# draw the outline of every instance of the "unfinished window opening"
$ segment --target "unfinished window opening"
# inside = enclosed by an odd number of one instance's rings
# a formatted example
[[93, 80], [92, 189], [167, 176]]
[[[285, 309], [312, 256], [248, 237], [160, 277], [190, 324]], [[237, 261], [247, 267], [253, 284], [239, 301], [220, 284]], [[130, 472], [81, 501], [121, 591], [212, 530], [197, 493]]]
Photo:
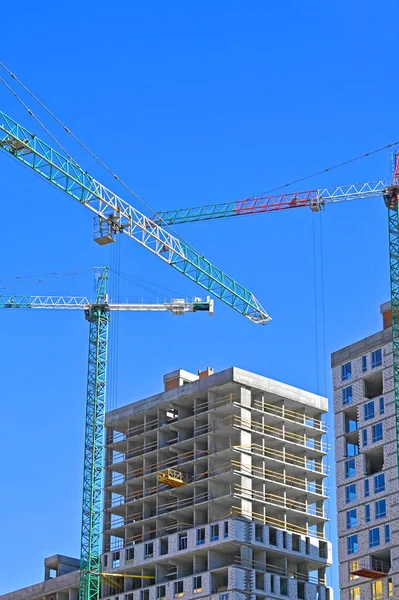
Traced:
[[298, 600], [305, 600], [305, 583], [303, 582], [298, 582], [297, 585], [297, 594]]
[[176, 597], [180, 597], [184, 595], [184, 588], [183, 581], [178, 581], [174, 582], [174, 596]]
[[163, 555], [168, 554], [168, 538], [161, 538], [160, 543], [160, 554]]
[[120, 552], [118, 551], [119, 552], [114, 552], [112, 555], [112, 568], [118, 568], [120, 565]]
[[269, 544], [275, 546], [277, 546], [277, 530], [273, 528], [269, 528]]
[[165, 585], [161, 585], [157, 587], [157, 591], [156, 596], [157, 600], [165, 600], [166, 598], [166, 587]]
[[292, 550], [300, 552], [300, 536], [296, 534], [292, 534]]
[[368, 377], [364, 379], [364, 393], [365, 397], [371, 399], [383, 395], [383, 374], [381, 370]]
[[57, 577], [57, 570], [55, 569], [50, 568], [49, 571], [49, 579], [53, 579]]
[[288, 580], [285, 578], [280, 578], [280, 594], [286, 596], [288, 596]]
[[255, 524], [255, 541], [259, 542], [263, 542], [263, 525], [261, 525]]
[[387, 550], [383, 550], [378, 552], [374, 552], [374, 553], [370, 555], [370, 563], [371, 569], [378, 572], [387, 574], [391, 568], [391, 554], [389, 549]]
[[187, 548], [187, 534], [180, 534], [179, 537], [179, 551], [188, 549]]
[[135, 549], [133, 548], [128, 548], [125, 553], [125, 558], [126, 562], [133, 561], [134, 561], [134, 553]]
[[196, 543], [197, 545], [201, 545], [205, 543], [205, 528], [200, 528], [202, 529], [197, 529]]
[[347, 411], [346, 410], [344, 414], [345, 424], [344, 422], [345, 429], [345, 433], [349, 434], [350, 433], [357, 430], [358, 426], [357, 410], [355, 407]]
[[263, 590], [265, 589], [264, 582], [264, 573], [262, 572], [256, 571], [255, 573], [256, 585], [256, 589]]
[[348, 458], [356, 456], [359, 454], [359, 444], [357, 440], [355, 441], [349, 441], [347, 438], [346, 443], [346, 457]]
[[144, 558], [146, 559], [153, 558], [153, 542], [149, 542], [145, 544], [144, 549]]
[[214, 524], [216, 525], [211, 525], [210, 532], [211, 541], [215, 541], [219, 539], [219, 524]]
[[365, 466], [366, 476], [372, 475], [379, 472], [383, 471], [384, 461], [384, 453], [383, 446], [379, 446], [365, 454]]
[[146, 590], [141, 590], [140, 596], [140, 600], [149, 600], [149, 589], [144, 589]]
[[287, 532], [285, 531], [283, 531], [283, 548], [287, 548]]
[[305, 550], [306, 554], [310, 554], [310, 538], [308, 537], [306, 537], [306, 548]]
[[202, 576], [197, 576], [193, 577], [193, 593], [198, 593], [202, 592]]
[[216, 573], [212, 573], [211, 575], [213, 584], [212, 587], [213, 592], [211, 593], [215, 593], [226, 592], [228, 588], [228, 574], [224, 572], [220, 572]]
[[327, 543], [323, 541], [319, 541], [319, 557], [322, 558], [327, 559], [328, 557], [327, 547]]
[[229, 524], [227, 520], [225, 523], [224, 521], [224, 538], [228, 538], [229, 534]]

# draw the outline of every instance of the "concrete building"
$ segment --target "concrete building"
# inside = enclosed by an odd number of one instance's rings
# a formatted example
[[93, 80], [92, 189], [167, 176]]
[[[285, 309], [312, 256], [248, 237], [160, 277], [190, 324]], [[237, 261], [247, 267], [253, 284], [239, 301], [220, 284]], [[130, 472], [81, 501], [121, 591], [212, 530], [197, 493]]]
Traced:
[[[55, 555], [44, 559], [44, 581], [1, 596], [0, 598], [6, 600], [78, 600], [79, 594], [79, 560], [65, 556], [59, 555]], [[3, 577], [5, 580], [5, 573]]]
[[399, 599], [399, 513], [397, 456], [393, 383], [393, 364], [390, 304], [386, 303], [380, 307], [383, 318], [383, 330], [332, 354], [335, 424], [338, 525], [341, 600], [384, 600], [388, 598]]
[[[180, 370], [164, 376], [164, 392], [107, 413], [106, 419], [105, 496], [104, 500], [103, 571], [124, 576], [103, 579], [102, 597], [108, 600], [272, 600], [332, 600], [332, 591], [326, 584], [326, 567], [331, 564], [331, 545], [325, 536], [327, 490], [324, 484], [328, 469], [324, 463], [327, 447], [323, 440], [326, 428], [321, 418], [327, 410], [327, 399], [237, 368], [231, 368], [215, 374], [209, 369], [196, 375]], [[31, 596], [6, 594], [0, 600], [30, 600]], [[59, 595], [53, 600], [72, 600]]]
[[231, 368], [215, 374], [208, 370], [197, 375], [180, 370], [165, 376], [165, 392], [108, 413], [105, 491], [104, 551], [104, 570], [127, 573], [138, 577], [121, 579], [118, 589], [104, 584], [103, 596], [112, 599], [124, 595], [124, 600], [164, 600], [204, 598], [215, 600], [243, 600], [278, 599], [327, 600], [332, 598], [332, 592], [326, 585], [326, 566], [331, 563], [331, 545], [325, 538], [326, 513], [323, 506], [328, 495], [323, 483], [327, 470], [323, 460], [328, 449], [323, 441], [325, 427], [321, 419], [327, 408], [327, 399], [237, 368]]

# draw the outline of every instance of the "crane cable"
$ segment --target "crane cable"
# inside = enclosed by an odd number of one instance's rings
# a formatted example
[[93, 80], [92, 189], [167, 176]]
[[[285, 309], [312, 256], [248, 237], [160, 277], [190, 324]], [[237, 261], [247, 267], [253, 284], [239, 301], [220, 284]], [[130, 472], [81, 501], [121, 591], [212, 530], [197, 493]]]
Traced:
[[[27, 87], [4, 63], [0, 61], [0, 66], [4, 68], [9, 75], [50, 115], [64, 130], [68, 134], [93, 158], [116, 180], [130, 193], [146, 207], [148, 211], [154, 215], [156, 211], [147, 203], [114, 172], [83, 142]], [[34, 114], [5, 81], [2, 77], [0, 79], [17, 100], [21, 103], [28, 112], [39, 124], [53, 140], [66, 154], [68, 159], [72, 161], [77, 166], [81, 168], [78, 164]], [[164, 226], [167, 227], [190, 248], [201, 254], [179, 233], [161, 217], [156, 218], [161, 221]]]
[[[0, 66], [4, 68], [9, 75], [54, 119], [70, 135], [105, 169], [118, 181], [151, 212], [155, 214], [154, 210], [133, 190], [122, 180], [95, 154], [47, 107], [5, 64], [0, 61]], [[279, 190], [304, 181], [347, 165], [396, 146], [399, 145], [399, 140], [398, 140], [368, 152], [346, 160], [308, 175], [275, 187], [254, 196], [252, 197], [263, 196]], [[56, 140], [39, 120], [30, 110], [3, 79], [0, 78], [2, 82], [6, 85], [11, 92], [24, 106], [56, 143], [62, 148], [61, 144]], [[179, 234], [159, 215], [157, 218], [166, 226], [169, 226], [171, 230], [187, 244], [192, 246]], [[71, 160], [78, 166], [79, 166], [65, 150], [63, 149]]]
[[55, 143], [55, 144], [59, 146], [65, 154], [69, 161], [73, 162], [79, 169], [81, 168], [79, 165], [68, 152], [48, 129], [33, 112], [17, 94], [5, 80], [0, 76], [0, 80], [15, 98], [19, 101], [29, 114], [33, 118], [34, 118], [43, 129]]
[[[53, 280], [65, 276], [75, 275], [86, 272], [92, 271], [98, 269], [98, 267], [94, 267], [90, 268], [85, 268], [69, 271], [51, 272], [46, 274], [40, 275], [35, 275], [17, 276], [10, 278], [11, 281], [18, 280], [18, 283], [0, 286], [0, 290], [1, 290], [28, 285], [35, 283], [41, 283], [45, 281]], [[29, 281], [20, 281], [20, 280], [33, 277], [37, 279]], [[1, 281], [6, 281], [7, 278], [0, 279], [0, 280]]]
[[[119, 341], [119, 333], [120, 311], [114, 311], [111, 317], [112, 321], [112, 325], [110, 328], [110, 346], [108, 363], [109, 369], [109, 401], [108, 399], [109, 411], [117, 408], [118, 389]], [[115, 243], [111, 245], [110, 253], [111, 257], [111, 270], [115, 276], [111, 278], [110, 291], [110, 299], [114, 302], [119, 302], [120, 284], [119, 266], [120, 264], [120, 240], [118, 236]]]
[[316, 253], [316, 243], [315, 220], [315, 215], [313, 212], [312, 227], [313, 249], [313, 269], [314, 287], [314, 309], [315, 331], [315, 347], [316, 369], [316, 385], [317, 393], [320, 393], [319, 386], [319, 350], [318, 327], [317, 297], [317, 276]]
[[399, 140], [394, 142], [390, 143], [366, 153], [349, 159], [313, 173], [313, 174], [308, 175], [265, 191], [255, 196], [254, 197], [267, 195], [271, 193], [290, 186], [299, 183], [317, 176], [339, 168], [343, 166], [347, 165], [383, 151], [394, 147], [399, 145]]

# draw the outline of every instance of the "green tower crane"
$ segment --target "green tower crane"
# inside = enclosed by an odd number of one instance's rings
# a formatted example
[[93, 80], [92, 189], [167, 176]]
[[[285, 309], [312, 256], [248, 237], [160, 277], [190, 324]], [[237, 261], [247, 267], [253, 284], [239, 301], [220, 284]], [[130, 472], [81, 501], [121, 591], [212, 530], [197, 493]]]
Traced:
[[97, 271], [97, 287], [96, 296], [92, 301], [86, 297], [42, 296], [0, 296], [0, 309], [24, 309], [83, 310], [86, 319], [89, 323], [89, 341], [87, 387], [84, 456], [83, 495], [81, 537], [80, 592], [86, 598], [98, 598], [100, 591], [102, 517], [103, 459], [105, 411], [106, 401], [106, 380], [109, 320], [111, 311], [146, 311], [155, 312], [166, 311], [180, 316], [188, 312], [206, 311], [213, 315], [213, 301], [208, 297], [205, 301], [198, 298], [191, 300], [176, 297], [168, 302], [147, 304], [113, 303], [108, 301], [107, 289], [108, 269], [104, 267]]
[[[191, 280], [253, 322], [265, 325], [271, 318], [252, 293], [219, 269], [193, 248], [173, 235], [104, 186], [67, 157], [57, 151], [0, 111], [0, 148], [90, 210], [95, 214], [97, 225], [96, 242], [101, 245], [112, 242], [117, 233], [125, 234]], [[108, 322], [109, 316], [106, 304], [106, 273], [104, 272], [99, 281], [96, 301], [88, 307], [86, 317], [90, 323], [89, 361], [85, 444], [83, 506], [82, 519], [80, 600], [98, 600], [100, 592], [100, 554], [102, 494], [101, 478], [104, 425]]]
[[177, 224], [272, 212], [296, 208], [308, 207], [314, 212], [320, 212], [326, 205], [339, 203], [345, 201], [377, 197], [382, 195], [388, 212], [391, 305], [394, 382], [398, 475], [399, 473], [399, 227], [398, 222], [399, 200], [399, 153], [395, 153], [393, 163], [393, 176], [391, 182], [385, 181], [369, 182], [328, 188], [286, 193], [272, 196], [260, 196], [247, 198], [243, 200], [194, 207], [180, 208], [159, 212], [152, 216], [155, 223]]

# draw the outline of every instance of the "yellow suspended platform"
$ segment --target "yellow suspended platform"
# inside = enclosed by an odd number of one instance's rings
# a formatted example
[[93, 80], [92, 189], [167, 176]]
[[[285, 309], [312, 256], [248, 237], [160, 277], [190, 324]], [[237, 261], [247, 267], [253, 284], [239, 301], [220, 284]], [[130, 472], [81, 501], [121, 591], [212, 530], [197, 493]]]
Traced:
[[176, 470], [168, 468], [168, 469], [158, 472], [158, 482], [167, 485], [171, 487], [179, 487], [185, 485], [185, 482], [182, 473]]

